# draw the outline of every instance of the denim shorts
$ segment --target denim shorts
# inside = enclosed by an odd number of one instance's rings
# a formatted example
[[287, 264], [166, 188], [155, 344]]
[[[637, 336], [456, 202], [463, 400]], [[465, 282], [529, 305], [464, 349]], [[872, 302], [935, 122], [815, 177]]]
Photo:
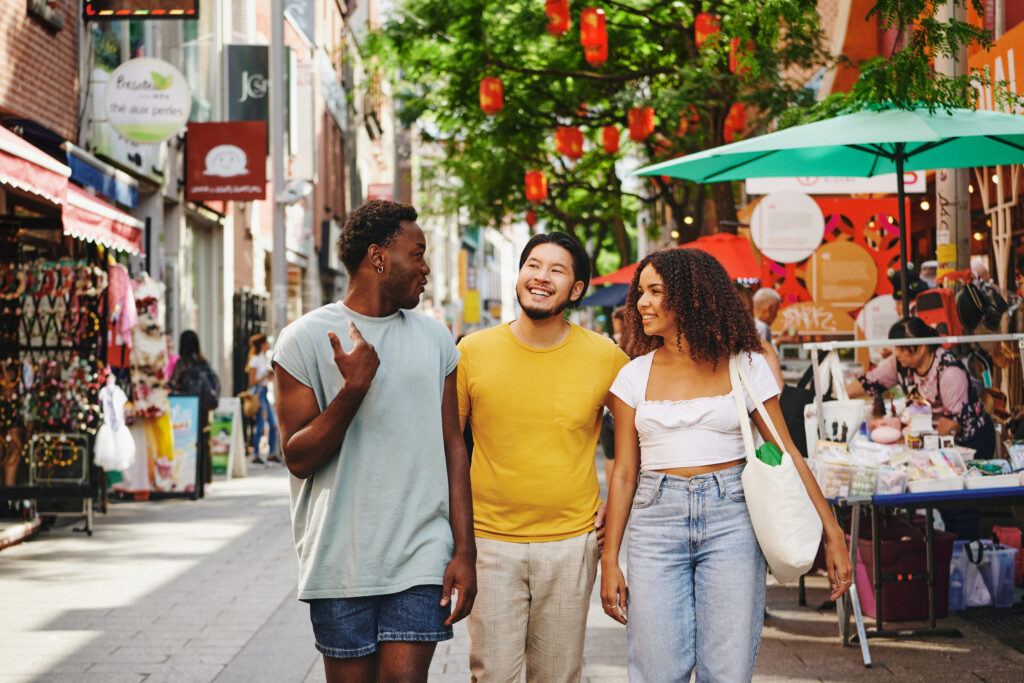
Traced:
[[317, 650], [328, 657], [349, 658], [364, 656], [375, 652], [380, 642], [394, 641], [409, 642], [436, 642], [451, 639], [453, 635], [452, 627], [443, 623], [450, 616], [451, 605], [440, 606], [442, 585], [420, 585], [395, 594], [349, 598], [333, 598], [309, 600], [310, 614]]

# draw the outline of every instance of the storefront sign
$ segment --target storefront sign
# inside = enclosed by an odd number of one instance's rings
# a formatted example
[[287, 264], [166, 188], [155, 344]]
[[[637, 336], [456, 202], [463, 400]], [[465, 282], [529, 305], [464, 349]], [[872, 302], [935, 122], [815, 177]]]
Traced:
[[153, 489], [160, 491], [191, 492], [195, 490], [196, 482], [198, 451], [198, 441], [200, 432], [199, 399], [194, 396], [170, 396], [169, 400], [173, 447], [173, 456], [169, 459], [157, 457], [154, 465], [153, 478]]
[[[977, 109], [992, 111], [1006, 108], [998, 106], [997, 95], [999, 88], [1005, 88], [1012, 96], [1021, 93], [1024, 88], [1024, 83], [1018, 83], [1017, 74], [1024, 74], [1024, 23], [1020, 23], [1000, 37], [990, 49], [977, 51], [968, 58], [969, 72], [987, 73], [991, 83], [988, 85], [974, 84], [978, 97]], [[1012, 113], [1021, 113], [1024, 109], [1018, 104], [1012, 108]]]
[[121, 64], [109, 77], [104, 99], [107, 120], [122, 136], [137, 143], [150, 144], [159, 143], [178, 133], [187, 121], [191, 110], [191, 92], [184, 76], [176, 67], [164, 61], [150, 58], [137, 58]]
[[[897, 175], [893, 173], [869, 177], [776, 177], [754, 178], [746, 180], [746, 192], [751, 195], [762, 195], [784, 191], [794, 191], [809, 194], [888, 194], [897, 192]], [[904, 174], [905, 193], [925, 193], [927, 188], [925, 172], [908, 172]]]
[[266, 198], [266, 121], [231, 121], [233, 122], [189, 123], [187, 134], [187, 168], [186, 199], [191, 201], [228, 200], [246, 201]]
[[218, 475], [226, 475], [227, 478], [245, 476], [245, 461], [244, 457], [245, 447], [243, 435], [240, 400], [234, 397], [226, 398], [222, 397], [212, 415], [210, 426], [210, 448], [212, 472]]
[[809, 262], [806, 278], [812, 296], [815, 301], [841, 308], [859, 308], [873, 296], [877, 280], [877, 268], [873, 258], [864, 247], [847, 240], [837, 240], [823, 244], [817, 249]]
[[318, 49], [316, 54], [317, 66], [320, 77], [321, 93], [325, 104], [338, 126], [343, 132], [347, 131], [347, 112], [348, 106], [345, 91], [341, 85], [340, 80], [327, 55], [322, 49]]
[[820, 208], [809, 196], [800, 192], [785, 191], [770, 194], [762, 199], [754, 210], [751, 220], [751, 236], [755, 244], [764, 255], [779, 263], [794, 263], [806, 259], [820, 245], [824, 232], [824, 217]]
[[198, 6], [199, 0], [161, 0], [157, 2], [153, 0], [84, 0], [83, 16], [86, 21], [95, 20], [128, 19], [198, 19]]
[[308, 46], [312, 47], [315, 43], [315, 0], [285, 0], [284, 16], [291, 22]]
[[267, 45], [227, 45], [225, 49], [228, 74], [228, 121], [267, 121], [269, 108], [269, 49]]

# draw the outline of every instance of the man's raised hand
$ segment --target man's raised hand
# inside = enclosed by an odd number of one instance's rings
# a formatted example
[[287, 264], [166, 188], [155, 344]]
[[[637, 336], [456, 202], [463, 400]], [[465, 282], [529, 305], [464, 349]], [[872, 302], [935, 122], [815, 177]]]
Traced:
[[335, 362], [345, 381], [346, 386], [364, 392], [368, 391], [380, 363], [379, 358], [373, 346], [364, 339], [353, 322], [349, 320], [349, 335], [355, 344], [350, 352], [345, 352], [337, 335], [333, 332], [327, 332], [333, 350]]

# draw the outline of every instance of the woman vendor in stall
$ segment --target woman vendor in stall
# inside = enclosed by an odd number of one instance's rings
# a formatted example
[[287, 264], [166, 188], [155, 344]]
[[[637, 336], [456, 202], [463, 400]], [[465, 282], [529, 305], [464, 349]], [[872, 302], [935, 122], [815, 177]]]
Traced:
[[[954, 434], [956, 445], [974, 449], [976, 459], [989, 459], [993, 457], [996, 437], [993, 422], [985, 410], [963, 364], [949, 351], [938, 345], [922, 345], [894, 346], [894, 352], [866, 374], [846, 386], [850, 398], [880, 394], [899, 383], [907, 397], [915, 391], [931, 404], [933, 425], [939, 435]], [[938, 337], [938, 332], [918, 317], [908, 317], [890, 327], [888, 339], [921, 339]]]

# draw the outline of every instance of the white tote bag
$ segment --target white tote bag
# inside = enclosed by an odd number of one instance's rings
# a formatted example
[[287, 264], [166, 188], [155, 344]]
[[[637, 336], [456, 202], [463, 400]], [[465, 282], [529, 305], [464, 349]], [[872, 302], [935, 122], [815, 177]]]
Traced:
[[[864, 419], [865, 401], [858, 399], [849, 399], [838, 354], [833, 350], [827, 355], [822, 367], [823, 375], [826, 371], [831, 375], [833, 388], [836, 399], [822, 402], [824, 432], [818, 436], [824, 440], [849, 444], [858, 433]], [[827, 386], [827, 379], [822, 379], [822, 386]]]
[[[747, 461], [742, 476], [742, 481], [746, 503], [756, 537], [775, 579], [784, 585], [806, 573], [811, 568], [821, 540], [822, 523], [808, 495], [791, 455], [783, 449], [782, 440], [744, 370], [739, 356], [733, 356], [729, 362], [732, 390], [739, 414]], [[769, 428], [773, 438], [783, 452], [781, 464], [774, 466], [769, 465], [756, 458], [753, 435], [744, 397], [744, 389]]]

